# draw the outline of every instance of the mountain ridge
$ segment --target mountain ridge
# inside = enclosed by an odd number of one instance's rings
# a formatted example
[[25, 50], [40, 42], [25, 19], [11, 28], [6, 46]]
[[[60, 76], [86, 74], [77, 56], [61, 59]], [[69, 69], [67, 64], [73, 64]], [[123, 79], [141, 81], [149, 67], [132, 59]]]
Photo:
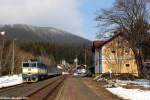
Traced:
[[30, 25], [22, 24], [16, 24], [10, 25], [10, 24], [8, 25], [0, 25], [1, 27], [0, 26], [0, 31], [5, 31], [8, 37], [11, 38], [15, 38], [20, 41], [29, 42], [29, 41], [32, 42], [50, 42], [58, 44], [89, 44], [92, 42], [89, 40], [84, 38], [73, 34], [62, 30], [60, 29], [55, 28], [51, 27], [42, 27]]

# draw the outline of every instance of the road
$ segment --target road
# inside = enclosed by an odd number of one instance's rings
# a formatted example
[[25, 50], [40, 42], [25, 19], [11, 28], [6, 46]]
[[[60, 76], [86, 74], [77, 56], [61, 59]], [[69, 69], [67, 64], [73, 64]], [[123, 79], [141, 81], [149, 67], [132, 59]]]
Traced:
[[60, 95], [58, 100], [102, 100], [102, 99], [101, 97], [96, 95], [93, 91], [84, 84], [81, 78], [69, 77], [68, 77], [65, 82], [64, 85], [64, 87], [63, 87], [61, 95]]

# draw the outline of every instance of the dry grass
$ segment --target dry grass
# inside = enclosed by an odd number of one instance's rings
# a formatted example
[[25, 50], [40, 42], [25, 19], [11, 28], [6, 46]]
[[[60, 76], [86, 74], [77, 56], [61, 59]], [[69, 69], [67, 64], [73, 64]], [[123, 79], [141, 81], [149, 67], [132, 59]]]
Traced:
[[107, 84], [107, 83], [103, 81], [97, 82], [92, 80], [92, 78], [83, 78], [83, 80], [84, 84], [85, 84], [96, 94], [101, 97], [103, 97], [104, 100], [123, 100], [123, 99], [117, 96], [106, 90], [103, 86]]
[[123, 88], [130, 89], [138, 89], [148, 91], [150, 91], [150, 88], [147, 88], [138, 84], [131, 83], [127, 83], [129, 84], [122, 86]]

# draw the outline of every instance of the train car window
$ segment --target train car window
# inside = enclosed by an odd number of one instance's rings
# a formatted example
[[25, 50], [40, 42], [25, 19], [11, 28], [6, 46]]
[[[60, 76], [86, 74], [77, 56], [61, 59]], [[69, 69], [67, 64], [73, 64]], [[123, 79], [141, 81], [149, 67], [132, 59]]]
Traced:
[[46, 65], [42, 64], [42, 67], [45, 68], [45, 66]]
[[30, 66], [32, 67], [36, 67], [36, 63], [31, 63]]
[[40, 65], [40, 63], [37, 63], [37, 67], [41, 66]]
[[41, 63], [37, 63], [38, 68], [41, 68], [42, 66], [42, 64]]
[[44, 63], [44, 68], [48, 68], [47, 67]]
[[40, 68], [47, 68], [47, 66], [45, 64], [41, 63], [37, 63], [37, 67]]
[[23, 63], [23, 67], [29, 67], [29, 63]]
[[41, 64], [43, 63], [40, 63], [40, 67], [41, 69], [43, 65]]

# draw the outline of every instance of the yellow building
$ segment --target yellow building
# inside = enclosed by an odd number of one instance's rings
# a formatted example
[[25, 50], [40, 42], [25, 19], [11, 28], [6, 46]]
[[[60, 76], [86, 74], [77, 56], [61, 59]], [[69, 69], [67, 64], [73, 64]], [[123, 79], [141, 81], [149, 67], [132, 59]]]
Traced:
[[138, 76], [137, 64], [136, 63], [134, 54], [132, 50], [129, 46], [129, 42], [121, 35], [119, 34], [114, 36], [107, 41], [103, 42], [99, 42], [99, 47], [97, 43], [93, 43], [94, 48], [95, 68], [95, 73], [104, 73], [108, 72], [115, 73], [129, 73], [133, 75]]

